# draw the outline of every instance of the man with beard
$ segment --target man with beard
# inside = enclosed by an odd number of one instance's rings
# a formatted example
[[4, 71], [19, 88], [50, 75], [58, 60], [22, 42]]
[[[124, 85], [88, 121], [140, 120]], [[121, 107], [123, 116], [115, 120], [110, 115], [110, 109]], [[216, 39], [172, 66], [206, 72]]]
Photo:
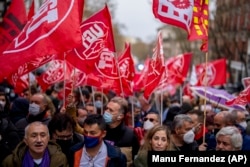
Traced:
[[41, 93], [37, 93], [33, 95], [32, 96], [30, 99], [29, 109], [28, 114], [26, 118], [21, 119], [15, 124], [18, 129], [21, 140], [22, 139], [24, 135], [24, 130], [26, 126], [30, 123], [35, 122], [33, 121], [38, 121], [42, 122], [47, 125], [51, 119], [51, 115], [55, 112], [55, 108], [51, 100], [46, 94]]
[[52, 140], [59, 144], [62, 149], [62, 151], [66, 156], [68, 160], [69, 164], [70, 167], [73, 166], [73, 155], [72, 153], [76, 151], [76, 145], [79, 143], [83, 142], [84, 139], [82, 135], [73, 131], [76, 125], [76, 123], [73, 118], [66, 113], [58, 113], [54, 115], [48, 125], [51, 137]]

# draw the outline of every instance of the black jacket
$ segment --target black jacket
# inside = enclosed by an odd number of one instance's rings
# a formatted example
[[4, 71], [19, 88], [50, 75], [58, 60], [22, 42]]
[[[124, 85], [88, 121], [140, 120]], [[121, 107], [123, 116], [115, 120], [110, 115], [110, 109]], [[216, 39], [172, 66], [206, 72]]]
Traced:
[[1, 149], [0, 158], [0, 162], [2, 162], [4, 158], [11, 154], [20, 141], [20, 139], [18, 135], [17, 129], [10, 120], [6, 118], [2, 118], [1, 120], [0, 118], [0, 151]]

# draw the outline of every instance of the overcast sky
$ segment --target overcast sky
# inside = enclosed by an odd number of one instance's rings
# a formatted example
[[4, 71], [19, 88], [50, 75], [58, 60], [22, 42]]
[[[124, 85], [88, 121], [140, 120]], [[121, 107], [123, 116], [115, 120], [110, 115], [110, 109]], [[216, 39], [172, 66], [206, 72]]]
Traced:
[[146, 42], [149, 40], [156, 39], [157, 29], [158, 28], [162, 25], [159, 20], [155, 19], [153, 14], [152, 11], [152, 6], [150, 2], [152, 1], [148, 0], [117, 0], [117, 4], [115, 20], [119, 20], [119, 24], [120, 23], [125, 25], [127, 29], [122, 31], [122, 32], [125, 36], [138, 37], [142, 39], [142, 40]]

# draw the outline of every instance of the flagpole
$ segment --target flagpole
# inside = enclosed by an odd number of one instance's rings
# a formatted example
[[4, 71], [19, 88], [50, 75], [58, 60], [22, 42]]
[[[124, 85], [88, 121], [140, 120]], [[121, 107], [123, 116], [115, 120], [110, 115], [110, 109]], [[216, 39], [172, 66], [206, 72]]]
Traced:
[[131, 101], [132, 107], [131, 105], [132, 109], [131, 107], [132, 111], [132, 118], [131, 116], [132, 122], [132, 127], [134, 128], [135, 127], [134, 118], [134, 91], [132, 97], [132, 103]]
[[207, 80], [207, 68], [208, 56], [208, 52], [206, 52], [205, 59], [206, 57], [205, 64], [205, 91], [204, 106], [205, 106], [204, 109], [204, 118], [203, 122], [204, 120], [203, 125], [203, 143], [205, 143], [205, 136], [206, 122], [206, 97], [207, 83], [208, 85]]
[[121, 90], [122, 92], [122, 96], [125, 97], [122, 85], [122, 82], [120, 73], [120, 69], [118, 63], [118, 58], [116, 53], [114, 54], [116, 54], [115, 58], [117, 70], [118, 71], [118, 75], [120, 83]]
[[163, 91], [161, 91], [161, 95], [160, 108], [160, 114], [161, 124], [162, 126], [163, 121], [163, 117], [162, 119], [163, 113]]
[[66, 63], [65, 56], [66, 58], [66, 54], [64, 51], [64, 61], [63, 65], [64, 73], [64, 83], [63, 87], [64, 87], [63, 94], [64, 96], [63, 101], [63, 105], [66, 109], [66, 74], [65, 76], [66, 72]]
[[[103, 87], [101, 88], [102, 96], [101, 97], [102, 103], [104, 106], [103, 100], [104, 102], [104, 94]], [[101, 115], [103, 115], [103, 106], [101, 108]]]

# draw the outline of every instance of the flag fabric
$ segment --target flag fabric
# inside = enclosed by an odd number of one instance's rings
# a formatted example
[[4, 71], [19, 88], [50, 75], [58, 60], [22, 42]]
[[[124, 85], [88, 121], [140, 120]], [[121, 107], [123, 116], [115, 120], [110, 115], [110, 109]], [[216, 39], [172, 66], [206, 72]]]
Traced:
[[30, 72], [47, 63], [53, 59], [54, 59], [55, 55], [44, 55], [46, 56], [41, 56], [36, 58], [31, 61], [27, 62], [22, 65], [18, 66], [16, 70], [8, 77], [7, 78], [8, 82], [14, 87], [16, 86], [18, 81], [25, 75], [26, 75]]
[[130, 44], [126, 43], [125, 46], [125, 50], [118, 59], [118, 69], [119, 67], [118, 76], [119, 76], [114, 85], [112, 85], [112, 88], [116, 94], [121, 95], [130, 96], [128, 95], [133, 95], [132, 86], [132, 82], [134, 78], [135, 74], [135, 70], [134, 63], [131, 53], [131, 49]]
[[100, 66], [101, 70], [106, 64], [107, 66], [105, 59], [112, 59], [113, 52], [115, 52], [115, 47], [112, 28], [111, 17], [107, 5], [102, 9], [96, 13], [86, 20], [81, 24], [82, 38], [82, 45], [74, 49], [66, 55], [66, 60], [74, 66], [87, 74], [89, 74], [96, 70], [96, 66]]
[[248, 104], [249, 102], [250, 104], [250, 86], [246, 87], [243, 91], [240, 92], [238, 96], [232, 99], [227, 101], [226, 104], [227, 105], [231, 106], [232, 105], [242, 105], [244, 106]]
[[140, 72], [135, 72], [135, 75], [132, 83], [133, 87], [132, 85], [134, 91], [143, 91], [146, 83], [147, 75], [148, 72], [150, 59], [148, 58], [147, 58], [144, 63], [144, 67], [142, 71]]
[[153, 12], [154, 16], [164, 23], [179, 27], [187, 31], [188, 35], [188, 40], [192, 41], [193, 40], [198, 40], [198, 39], [202, 40], [201, 51], [206, 52], [207, 52], [208, 48], [208, 1], [210, 0], [191, 0], [175, 1], [157, 0], [153, 0]]
[[183, 84], [186, 79], [190, 66], [192, 58], [192, 53], [184, 53], [179, 55], [169, 58], [171, 59], [166, 60], [164, 74], [159, 85], [165, 85], [166, 83], [175, 85], [176, 86], [178, 84]]
[[206, 40], [208, 39], [208, 4], [208, 0], [194, 0], [193, 15], [193, 17], [191, 26], [191, 30], [189, 34], [188, 35], [188, 39], [191, 40], [195, 40], [199, 39]]
[[[206, 63], [203, 63], [195, 66], [195, 69], [197, 77], [197, 82], [196, 86], [206, 86], [204, 85], [211, 86], [215, 86], [222, 85], [226, 83], [226, 59], [222, 58], [224, 59], [219, 59], [214, 61], [208, 62], [207, 63], [207, 68], [206, 67]], [[207, 71], [205, 70], [207, 69]]]
[[164, 23], [176, 26], [186, 30], [189, 34], [193, 16], [193, 10], [194, 0], [173, 1], [159, 0], [153, 0], [153, 12], [154, 16]]
[[8, 46], [17, 35], [21, 32], [27, 21], [27, 17], [26, 12], [25, 5], [23, 0], [13, 0], [10, 5], [6, 13], [3, 18], [3, 20], [0, 25], [0, 56], [4, 50], [5, 51]]
[[48, 63], [46, 71], [41, 75], [38, 78], [37, 76], [37, 80], [39, 84], [40, 85], [42, 90], [45, 92], [48, 87], [54, 85], [52, 84], [58, 83], [64, 80], [69, 80], [70, 78], [71, 73], [73, 69], [73, 67], [68, 63], [65, 60], [55, 59]]
[[194, 0], [193, 15], [192, 23], [191, 26], [191, 30], [189, 34], [188, 35], [188, 40], [192, 41], [193, 40], [202, 40], [201, 51], [206, 52], [208, 51], [208, 14], [209, 16], [208, 9], [208, 1], [210, 0]]
[[242, 83], [245, 89], [246, 88], [250, 85], [250, 77], [244, 77], [246, 78], [242, 78]]
[[80, 45], [81, 43], [81, 34], [79, 17], [79, 13], [78, 0], [64, 0], [64, 3], [58, 3], [58, 1], [45, 1], [33, 17], [28, 21], [23, 30], [12, 42], [0, 57], [0, 66], [2, 67], [0, 73], [0, 80], [8, 76], [16, 70], [20, 66], [35, 59], [40, 56], [56, 54], [60, 53], [65, 52]]
[[145, 88], [143, 95], [146, 100], [148, 100], [151, 95], [156, 87], [157, 87], [160, 81], [165, 68], [164, 67], [164, 59], [162, 43], [162, 35], [160, 31], [158, 34], [156, 46], [154, 49], [153, 55], [151, 59], [150, 60], [148, 69], [147, 74], [147, 76]]

